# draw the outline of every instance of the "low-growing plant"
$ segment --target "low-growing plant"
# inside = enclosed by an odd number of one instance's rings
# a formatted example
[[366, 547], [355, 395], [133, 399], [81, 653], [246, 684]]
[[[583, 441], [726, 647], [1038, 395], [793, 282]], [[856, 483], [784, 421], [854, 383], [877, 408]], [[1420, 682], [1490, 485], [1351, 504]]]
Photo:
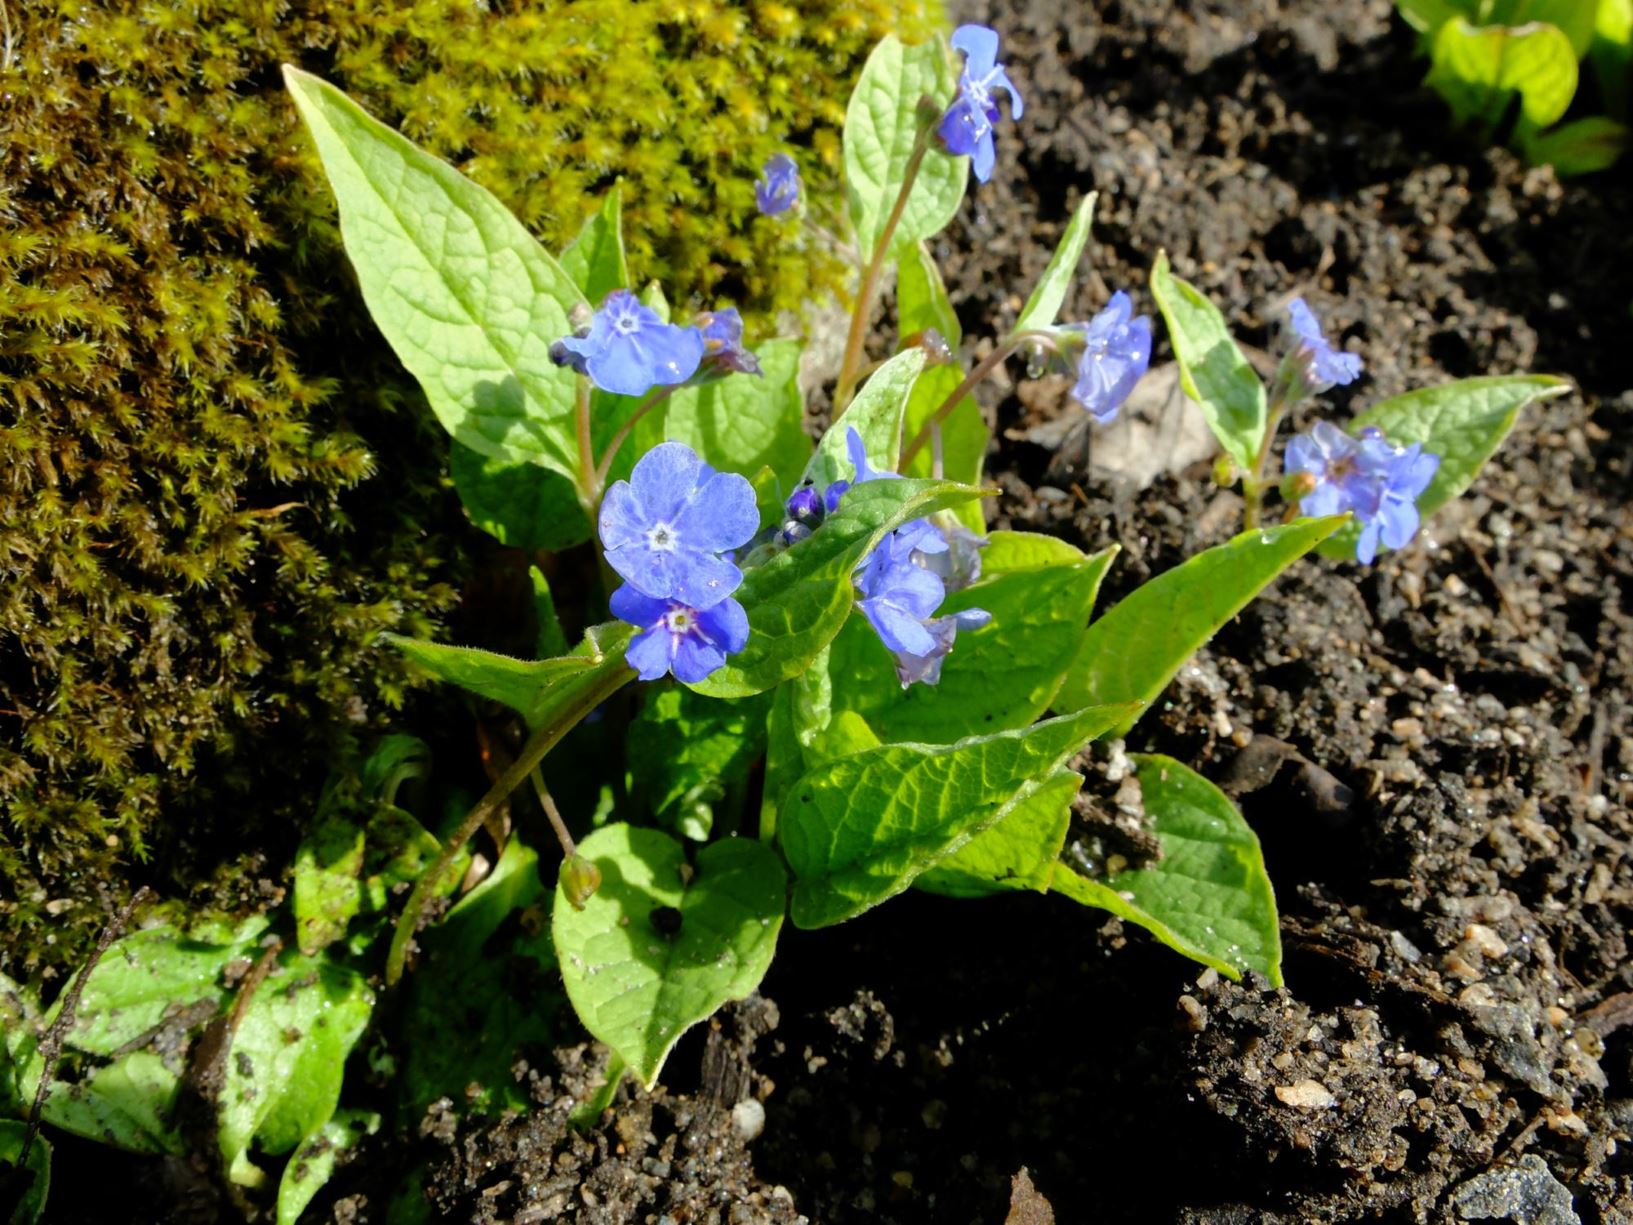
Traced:
[[[1472, 127], [1486, 141], [1504, 137], [1533, 164], [1552, 164], [1560, 175], [1581, 174], [1610, 167], [1630, 147], [1630, 92], [1633, 88], [1633, 0], [1395, 0], [1398, 11], [1421, 35], [1423, 47], [1433, 62], [1427, 81], [1448, 104], [1457, 123]], [[1583, 64], [1592, 62], [1601, 112], [1565, 119], [1579, 93]]]
[[[164, 1025], [218, 1027], [198, 1066], [235, 1051], [203, 1117], [232, 1185], [252, 1189], [285, 1153], [277, 1217], [294, 1222], [343, 1149], [379, 1122], [342, 1105], [341, 1066], [377, 1011], [367, 974], [382, 953], [394, 1016], [370, 1065], [397, 1079], [405, 1107], [478, 1085], [478, 1105], [524, 1106], [506, 1082], [512, 1052], [552, 1040], [555, 971], [582, 1025], [612, 1051], [608, 1080], [582, 1117], [597, 1114], [626, 1070], [650, 1086], [682, 1032], [761, 983], [785, 922], [812, 929], [844, 922], [911, 888], [968, 899], [1028, 890], [1117, 915], [1220, 974], [1281, 983], [1277, 909], [1256, 836], [1226, 795], [1186, 763], [1158, 754], [1115, 755], [1106, 772], [1133, 776], [1158, 853], [1136, 865], [1066, 847], [1089, 745], [1130, 729], [1195, 651], [1281, 572], [1314, 548], [1364, 561], [1411, 540], [1421, 515], [1465, 488], [1529, 401], [1560, 389], [1549, 377], [1475, 378], [1382, 401], [1342, 429], [1325, 421], [1287, 445], [1281, 477], [1270, 473], [1277, 428], [1292, 407], [1360, 374], [1360, 357], [1332, 347], [1303, 300], [1290, 301], [1275, 377], [1262, 383], [1213, 304], [1157, 258], [1148, 287], [1166, 323], [1184, 388], [1224, 448], [1218, 479], [1242, 484], [1246, 531], [1148, 581], [1097, 617], [1093, 606], [1116, 549], [1090, 555], [1053, 536], [987, 528], [981, 470], [990, 435], [971, 391], [1018, 352], [1075, 374], [1071, 396], [1095, 423], [1112, 421], [1151, 363], [1154, 323], [1121, 291], [1087, 322], [1058, 320], [1090, 233], [1095, 199], [1085, 196], [1013, 327], [972, 364], [928, 244], [995, 164], [996, 91], [1022, 116], [991, 30], [965, 25], [947, 43], [883, 40], [864, 66], [846, 114], [843, 156], [857, 291], [826, 430], [812, 443], [793, 338], [746, 345], [738, 312], [720, 304], [677, 323], [659, 287], [630, 284], [615, 191], [559, 256], [548, 254], [493, 197], [310, 74], [285, 74], [338, 199], [343, 236], [366, 304], [454, 440], [455, 482], [477, 522], [533, 554], [540, 658], [530, 660], [404, 637], [393, 641], [418, 666], [516, 714], [530, 732], [483, 797], [439, 824], [395, 805], [396, 782], [425, 764], [415, 741], [387, 741], [352, 786], [363, 803], [328, 804], [299, 854], [291, 910], [215, 935], [158, 926], [123, 938], [89, 977], [65, 1042], [82, 1056], [78, 1081], [50, 1089], [44, 1116], [61, 1128], [156, 1152], [187, 1146], [189, 1082], [147, 1047]], [[0, 1090], [23, 1105], [46, 1078], [51, 1015], [23, 990], [0, 982], [11, 1018]], [[505, 821], [513, 793], [529, 787], [563, 848], [554, 892], [540, 884], [537, 855]], [[798, 164], [788, 152], [770, 159], [755, 195], [760, 211], [791, 227], [805, 223]], [[881, 285], [895, 275], [896, 351], [868, 362]], [[484, 877], [466, 845], [486, 825], [504, 848]], [[464, 880], [475, 883], [434, 926], [421, 924]]]

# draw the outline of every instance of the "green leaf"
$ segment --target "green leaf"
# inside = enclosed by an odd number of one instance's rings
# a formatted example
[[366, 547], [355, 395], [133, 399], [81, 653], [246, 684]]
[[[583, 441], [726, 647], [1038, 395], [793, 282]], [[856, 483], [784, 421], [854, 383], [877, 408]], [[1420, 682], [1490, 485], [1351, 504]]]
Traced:
[[1135, 755], [1143, 802], [1162, 849], [1162, 858], [1148, 867], [1119, 873], [1101, 882], [1083, 878], [1063, 866], [1051, 887], [1083, 904], [1107, 910], [1152, 932], [1164, 944], [1237, 980], [1246, 969], [1264, 974], [1274, 987], [1282, 985], [1279, 931], [1275, 900], [1257, 837], [1225, 794], [1196, 772], [1167, 756]]
[[1159, 252], [1150, 276], [1150, 289], [1165, 321], [1180, 370], [1183, 391], [1200, 407], [1212, 432], [1243, 471], [1251, 472], [1266, 428], [1266, 392], [1256, 372], [1231, 335], [1222, 313], [1194, 286], [1171, 274], [1166, 252]]
[[852, 574], [865, 556], [889, 531], [903, 523], [982, 495], [980, 490], [943, 482], [904, 479], [872, 481], [850, 489], [839, 507], [811, 536], [749, 571], [735, 595], [747, 612], [751, 632], [743, 652], [728, 657], [725, 666], [691, 688], [713, 697], [747, 697], [801, 673], [842, 628], [854, 601]]
[[1474, 5], [1464, 0], [1396, 0], [1396, 9], [1413, 28], [1425, 34], [1431, 34], [1447, 21], [1460, 14], [1473, 15]]
[[371, 801], [394, 805], [398, 788], [406, 781], [424, 777], [430, 773], [431, 753], [429, 746], [417, 736], [393, 732], [381, 738], [364, 762], [361, 780], [365, 797]]
[[1425, 81], [1445, 99], [1458, 123], [1477, 121], [1488, 130], [1501, 120], [1512, 92], [1519, 92], [1523, 117], [1538, 129], [1552, 124], [1563, 115], [1576, 91], [1578, 76], [1577, 58], [1567, 35], [1556, 26], [1536, 23], [1519, 27], [1477, 26], [1457, 16], [1438, 28], [1432, 43], [1432, 68]]
[[881, 470], [893, 470], [900, 449], [903, 414], [910, 391], [925, 363], [925, 351], [916, 348], [895, 355], [875, 371], [839, 420], [835, 421], [823, 436], [802, 477], [822, 490], [836, 480], [852, 480], [855, 471], [847, 453], [847, 433], [854, 428], [861, 438], [871, 466]]
[[717, 469], [749, 474], [768, 466], [785, 488], [791, 489], [810, 458], [813, 449], [804, 429], [804, 402], [798, 383], [801, 342], [783, 339], [764, 342], [756, 352], [762, 368], [762, 376], [737, 375], [678, 391], [638, 423], [627, 449], [636, 458], [664, 440], [685, 442]]
[[712, 827], [712, 806], [726, 794], [727, 786], [740, 783], [749, 765], [765, 751], [766, 713], [771, 702], [768, 696], [732, 701], [706, 698], [680, 686], [649, 691], [646, 703], [629, 727], [626, 756], [634, 788], [646, 797], [658, 822], [701, 841]]
[[1057, 710], [1130, 701], [1153, 703], [1182, 665], [1276, 576], [1347, 521], [1345, 516], [1334, 516], [1244, 532], [1228, 542], [1205, 551], [1140, 586], [1089, 626], [1078, 655], [1052, 705]]
[[622, 653], [633, 635], [633, 628], [620, 622], [594, 628], [572, 655], [538, 661], [526, 661], [474, 648], [456, 647], [386, 633], [383, 638], [432, 675], [458, 685], [480, 696], [511, 707], [523, 716], [531, 727], [538, 727], [610, 671], [625, 667]]
[[1599, 0], [1497, 0], [1481, 24], [1519, 27], [1534, 23], [1547, 23], [1560, 29], [1569, 40], [1574, 57], [1579, 60], [1586, 55], [1595, 33], [1596, 13], [1601, 6]]
[[[952, 99], [957, 82], [945, 48], [939, 40], [908, 47], [889, 34], [871, 52], [848, 103], [843, 134], [843, 156], [849, 215], [861, 258], [870, 259], [899, 196], [920, 127], [918, 104], [926, 95], [941, 109]], [[948, 156], [931, 142], [891, 240], [894, 247], [934, 236], [952, 219], [963, 197], [968, 174], [968, 158]]]
[[507, 546], [527, 550], [561, 550], [589, 540], [590, 527], [572, 482], [558, 473], [533, 462], [519, 462], [480, 453], [456, 441], [451, 446], [450, 469], [455, 488], [472, 522]]
[[230, 961], [253, 954], [253, 944], [210, 944], [192, 940], [170, 928], [158, 927], [135, 932], [113, 943], [87, 979], [67, 1041], [72, 1047], [105, 1057], [147, 1034], [168, 1016], [200, 1001], [223, 999], [219, 976]]
[[351, 820], [335, 813], [320, 817], [298, 848], [295, 862], [293, 907], [299, 947], [310, 956], [343, 936], [352, 918], [359, 912], [362, 900], [359, 882], [364, 862], [364, 830]]
[[534, 607], [537, 625], [535, 647], [536, 658], [545, 659], [566, 654], [568, 650], [568, 644], [558, 615], [548, 579], [536, 563], [528, 570], [534, 598]]
[[1090, 234], [1098, 193], [1090, 191], [1083, 199], [1062, 237], [1052, 258], [1018, 318], [1014, 332], [1050, 328], [1055, 324], [1057, 315], [1068, 294], [1079, 261]]
[[[12, 1209], [9, 1225], [33, 1225], [42, 1219], [50, 1187], [52, 1147], [45, 1137], [36, 1135], [29, 1153], [27, 1167], [29, 1183]], [[29, 1125], [18, 1120], [0, 1119], [0, 1161], [10, 1178], [21, 1156]]]
[[[1354, 419], [1348, 427], [1355, 435], [1368, 425], [1381, 429], [1390, 442], [1399, 445], [1419, 443], [1442, 459], [1436, 475], [1416, 505], [1424, 517], [1465, 490], [1514, 426], [1520, 411], [1530, 403], [1567, 393], [1570, 384], [1549, 375], [1522, 375], [1465, 379], [1388, 398]], [[1353, 558], [1359, 526], [1350, 521], [1321, 547], [1327, 556]]]
[[[181, 1140], [168, 1121], [180, 1077], [155, 1053], [137, 1050], [74, 1084], [54, 1080], [41, 1116], [46, 1123], [80, 1137], [135, 1152], [178, 1155], [184, 1151]], [[26, 1072], [25, 1087], [30, 1103], [44, 1065], [36, 1052]]]
[[[423, 952], [411, 977], [404, 1015], [404, 1060], [399, 1084], [408, 1117], [420, 1117], [433, 1100], [453, 1095], [472, 1109], [491, 1115], [509, 1109], [524, 1110], [529, 1104], [524, 1086], [518, 1086], [510, 1070], [519, 1052], [547, 1052], [560, 1041], [558, 1013], [565, 1001], [558, 986], [554, 949], [540, 914], [546, 891], [540, 880], [536, 851], [512, 836], [490, 875], [455, 905], [438, 925], [418, 937]], [[466, 1088], [475, 1085], [478, 1092], [467, 1098]]]
[[590, 304], [599, 306], [610, 292], [630, 285], [621, 225], [621, 187], [615, 185], [605, 196], [600, 207], [585, 220], [578, 234], [563, 252], [559, 262], [562, 269], [572, 280]]
[[[381, 804], [370, 818], [366, 828], [364, 868], [360, 894], [363, 907], [370, 912], [386, 910], [393, 886], [417, 881], [440, 855], [442, 845], [417, 819], [402, 809]], [[440, 878], [436, 896], [442, 896], [455, 890], [469, 861], [469, 851], [462, 848], [447, 872]]]
[[435, 414], [455, 439], [481, 453], [536, 462], [573, 479], [577, 447], [572, 426], [575, 375], [549, 361], [549, 345], [569, 332], [568, 313], [583, 297], [568, 275], [494, 196], [376, 120], [335, 87], [286, 64], [284, 80], [314, 141], [338, 204], [343, 241], [370, 313], [398, 356], [420, 383]]
[[1526, 134], [1522, 141], [1524, 155], [1530, 163], [1552, 165], [1559, 176], [1568, 177], [1590, 173], [1605, 169], [1617, 162], [1633, 143], [1633, 133], [1626, 125], [1604, 116], [1590, 116], [1558, 126], [1540, 134]]
[[1624, 122], [1633, 120], [1630, 110], [1630, 93], [1633, 89], [1633, 0], [1599, 0], [1596, 12], [1596, 29], [1589, 53], [1594, 65], [1600, 92], [1606, 110], [1611, 116]]
[[807, 772], [788, 791], [777, 835], [795, 879], [789, 914], [797, 927], [818, 928], [844, 921], [905, 890], [915, 878], [999, 820], [1046, 781], [1068, 756], [1130, 715], [1129, 705], [1088, 709], [1024, 729], [971, 738], [952, 745], [888, 744], [836, 759]]
[[1070, 770], [1060, 768], [998, 821], [913, 881], [916, 889], [954, 897], [980, 897], [1008, 891], [1048, 892], [1070, 824], [1071, 805], [1082, 784], [1082, 776]]
[[358, 974], [326, 959], [306, 957], [291, 950], [280, 956], [277, 966], [253, 994], [234, 1035], [226, 1061], [226, 1076], [219, 1103], [219, 1140], [225, 1164], [239, 1169], [252, 1141], [265, 1153], [276, 1155], [290, 1151], [328, 1123], [337, 1105], [345, 1060], [368, 1022], [374, 996]]
[[695, 870], [687, 867], [682, 844], [661, 831], [613, 823], [578, 844], [581, 853], [600, 868], [603, 884], [582, 910], [575, 910], [558, 888], [551, 927], [568, 995], [588, 1031], [615, 1051], [648, 1088], [652, 1086], [670, 1049], [685, 1029], [711, 1015], [724, 1001], [745, 998], [759, 983], [769, 965], [783, 917], [786, 877], [774, 853], [757, 841], [733, 838], [706, 845], [696, 856]]
[[302, 1213], [316, 1194], [331, 1178], [340, 1158], [364, 1136], [376, 1134], [381, 1116], [372, 1112], [357, 1110], [337, 1110], [331, 1120], [298, 1147], [285, 1167], [278, 1190], [276, 1209], [276, 1225], [298, 1225]]
[[[934, 327], [956, 354], [962, 339], [959, 321], [952, 307], [939, 272], [924, 242], [900, 249], [897, 285], [898, 330], [903, 344], [918, 333]], [[990, 435], [976, 400], [966, 395], [941, 423], [941, 474], [945, 479], [979, 485]], [[927, 365], [914, 381], [905, 406], [901, 431], [903, 439], [913, 438], [962, 381], [965, 373], [960, 364]], [[983, 502], [967, 503], [951, 512], [969, 529], [981, 535], [987, 530]], [[900, 471], [904, 476], [930, 477], [934, 471], [934, 447], [924, 447]]]
[[978, 607], [992, 613], [992, 621], [983, 629], [961, 632], [944, 663], [939, 685], [899, 686], [891, 655], [863, 616], [853, 616], [831, 647], [832, 708], [860, 714], [884, 741], [920, 741], [943, 744], [969, 736], [1028, 726], [1049, 707], [1080, 647], [1098, 590], [1116, 549], [1089, 556], [1063, 541], [1035, 534], [995, 531], [982, 555], [982, 577], [976, 584], [946, 597], [938, 616]]

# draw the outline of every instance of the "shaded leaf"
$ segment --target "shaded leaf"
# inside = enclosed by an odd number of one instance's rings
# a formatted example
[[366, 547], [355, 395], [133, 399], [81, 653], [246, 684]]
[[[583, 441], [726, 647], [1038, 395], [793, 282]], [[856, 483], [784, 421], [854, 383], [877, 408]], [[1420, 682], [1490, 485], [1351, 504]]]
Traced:
[[319, 1132], [302, 1143], [290, 1158], [280, 1180], [276, 1208], [276, 1225], [298, 1225], [301, 1215], [312, 1199], [331, 1178], [341, 1157], [365, 1135], [373, 1135], [378, 1129], [381, 1117], [376, 1113], [357, 1110], [337, 1110], [332, 1118]]

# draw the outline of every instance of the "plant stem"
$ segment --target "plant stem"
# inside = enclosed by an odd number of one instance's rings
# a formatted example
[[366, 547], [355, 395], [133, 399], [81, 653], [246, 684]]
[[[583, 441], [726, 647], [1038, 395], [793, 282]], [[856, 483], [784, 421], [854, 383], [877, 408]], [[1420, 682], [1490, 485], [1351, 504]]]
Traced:
[[578, 376], [575, 406], [575, 425], [579, 468], [578, 491], [580, 501], [593, 527], [599, 499], [599, 488], [595, 475], [590, 414], [591, 385], [587, 375]]
[[536, 767], [529, 775], [536, 796], [556, 835], [562, 851], [564, 860], [572, 858], [576, 853], [576, 846], [544, 781], [540, 769]]
[[1287, 409], [1286, 397], [1278, 396], [1272, 400], [1268, 410], [1265, 430], [1256, 454], [1252, 472], [1245, 477], [1243, 486], [1244, 500], [1244, 527], [1250, 529], [1258, 526], [1264, 487], [1263, 474], [1275, 436]]
[[897, 471], [905, 471], [908, 463], [932, 439], [932, 434], [946, 419], [961, 401], [982, 381], [1025, 343], [1036, 342], [1055, 348], [1053, 337], [1047, 332], [1030, 330], [1009, 335], [978, 363], [923, 424], [914, 436], [901, 450]]
[[597, 678], [596, 683], [581, 693], [552, 719], [534, 731], [516, 758], [470, 812], [444, 846], [437, 860], [416, 882], [394, 930], [386, 965], [386, 985], [394, 985], [402, 976], [408, 945], [418, 926], [419, 915], [461, 847], [530, 775], [543, 759], [582, 718], [634, 677], [634, 672], [626, 667], [618, 667]]
[[662, 387], [648, 396], [611, 439], [593, 474], [595, 497], [598, 505], [611, 466], [620, 448], [629, 437], [637, 423], [654, 408], [661, 404], [684, 384], [670, 384]]
[[929, 145], [931, 127], [925, 126], [920, 129], [905, 169], [901, 188], [879, 236], [864, 274], [853, 314], [837, 381], [834, 399], [834, 419], [841, 417], [851, 401], [859, 371], [866, 328], [870, 318], [887, 254]]

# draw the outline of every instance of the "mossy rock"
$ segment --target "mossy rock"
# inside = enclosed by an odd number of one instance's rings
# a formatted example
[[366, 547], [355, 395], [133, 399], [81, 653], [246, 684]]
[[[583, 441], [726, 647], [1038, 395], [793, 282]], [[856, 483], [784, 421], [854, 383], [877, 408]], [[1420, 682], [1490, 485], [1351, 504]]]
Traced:
[[818, 205], [834, 185], [845, 94], [870, 44], [890, 27], [915, 36], [941, 20], [939, 5], [830, 0], [802, 4], [527, 0], [487, 7], [458, 0], [243, 0], [227, 5], [31, 0], [9, 4], [9, 37], [0, 41], [0, 930], [0, 969], [21, 973], [72, 962], [112, 904], [141, 879], [207, 908], [263, 903], [275, 890], [323, 776], [368, 733], [401, 718], [408, 685], [400, 662], [374, 645], [382, 630], [434, 636], [457, 601], [471, 535], [446, 478], [448, 444], [366, 317], [338, 242], [330, 195], [279, 81], [282, 61], [316, 71], [495, 191], [553, 249], [565, 244], [603, 189], [622, 179], [631, 261], [637, 276], [663, 278], [673, 300], [732, 298], [764, 314], [805, 302], [828, 287], [835, 270], [808, 264], [752, 206], [752, 182], [769, 153], [797, 144]]

